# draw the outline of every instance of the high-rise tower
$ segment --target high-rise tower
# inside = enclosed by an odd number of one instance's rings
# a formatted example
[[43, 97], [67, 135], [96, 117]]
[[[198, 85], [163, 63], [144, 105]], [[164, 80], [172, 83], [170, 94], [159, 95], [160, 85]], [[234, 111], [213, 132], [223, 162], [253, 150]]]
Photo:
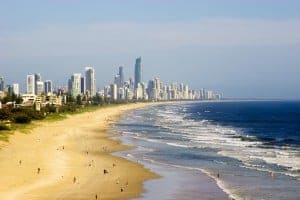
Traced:
[[36, 83], [35, 79], [35, 75], [33, 74], [29, 75], [27, 75], [27, 82], [26, 80], [27, 86], [27, 94], [35, 94], [35, 83]]
[[138, 85], [138, 84], [142, 82], [142, 76], [141, 61], [141, 57], [140, 57], [136, 59], [135, 66], [135, 77], [134, 84], [134, 88], [137, 89]]
[[52, 81], [50, 80], [46, 80], [44, 83], [44, 92], [45, 94], [52, 93], [53, 92], [53, 88]]
[[35, 80], [35, 84], [34, 82], [35, 86], [35, 92], [34, 92], [36, 95], [40, 93], [41, 92], [37, 90], [42, 88], [40, 88], [41, 86], [40, 87], [41, 83], [40, 83], [42, 79], [40, 74], [38, 73], [36, 74], [34, 74]]
[[94, 96], [96, 95], [95, 78], [95, 71], [93, 67], [86, 67], [85, 70], [86, 70], [85, 75], [86, 86], [85, 84], [86, 89], [90, 95], [90, 96]]
[[4, 91], [4, 77], [0, 77], [0, 91]]
[[119, 68], [119, 87], [123, 87], [124, 85], [124, 75], [123, 68], [121, 65]]
[[76, 73], [71, 76], [71, 79], [69, 79], [69, 84], [68, 82], [69, 88], [69, 92], [72, 96], [76, 98], [77, 96], [81, 94], [81, 75], [80, 73]]

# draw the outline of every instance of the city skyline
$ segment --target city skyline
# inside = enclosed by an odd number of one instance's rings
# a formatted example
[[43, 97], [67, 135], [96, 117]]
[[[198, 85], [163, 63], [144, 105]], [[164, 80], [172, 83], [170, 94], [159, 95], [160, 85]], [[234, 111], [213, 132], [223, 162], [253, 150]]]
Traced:
[[[26, 92], [20, 92], [19, 88], [19, 84], [7, 85], [0, 92], [0, 97], [11, 96], [14, 94], [22, 97], [23, 101], [21, 106], [30, 105], [38, 105], [37, 110], [49, 104], [59, 105], [59, 106], [64, 104], [72, 98], [79, 102], [83, 101], [88, 102], [95, 102], [94, 98], [112, 101], [157, 101], [190, 100], [221, 100], [221, 93], [218, 91], [208, 90], [203, 88], [195, 89], [189, 87], [189, 85], [179, 80], [175, 82], [169, 83], [165, 82], [158, 77], [153, 78], [147, 81], [143, 81], [142, 58], [139, 57], [135, 59], [134, 72], [134, 82], [131, 77], [126, 81], [123, 66], [119, 66], [118, 71], [113, 80], [109, 85], [97, 89], [95, 84], [96, 76], [95, 70], [93, 66], [84, 66], [85, 73], [73, 73], [67, 81], [67, 86], [56, 87], [54, 90], [52, 80], [47, 80], [43, 81], [41, 73], [28, 74], [26, 77]], [[1, 88], [5, 83], [4, 78], [1, 76]]]
[[187, 4], [184, 0], [166, 1], [132, 1], [128, 2], [112, 1], [106, 2], [90, 1], [90, 3], [75, 2], [71, 4], [65, 2], [47, 1], [41, 2], [29, 0], [25, 2], [3, 2], [0, 9], [1, 28], [0, 35], [0, 64], [1, 76], [5, 76], [8, 83], [17, 82], [24, 86], [25, 81], [23, 77], [30, 73], [38, 72], [45, 75], [44, 79], [51, 79], [58, 85], [65, 85], [64, 80], [87, 64], [92, 63], [98, 75], [95, 85], [102, 87], [109, 84], [111, 76], [116, 66], [123, 66], [129, 74], [133, 74], [132, 62], [137, 56], [142, 55], [145, 75], [144, 80], [148, 80], [157, 76], [172, 83], [177, 80], [190, 83], [191, 87], [196, 88], [204, 87], [222, 91], [226, 97], [257, 98], [276, 98], [299, 99], [300, 95], [298, 91], [300, 67], [300, 38], [299, 34], [300, 20], [300, 2], [295, 0], [281, 1], [243, 1], [239, 0], [217, 1], [191, 1]]

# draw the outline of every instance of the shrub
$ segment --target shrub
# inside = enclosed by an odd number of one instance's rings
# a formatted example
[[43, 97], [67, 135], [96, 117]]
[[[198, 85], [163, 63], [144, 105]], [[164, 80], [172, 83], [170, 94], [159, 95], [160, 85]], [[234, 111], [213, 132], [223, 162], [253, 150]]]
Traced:
[[5, 109], [7, 108], [3, 109], [0, 109], [0, 120], [8, 120], [10, 118], [11, 114], [9, 110], [10, 109]]
[[28, 110], [26, 113], [31, 119], [38, 120], [44, 119], [45, 117], [43, 112], [39, 112], [31, 110]]
[[0, 123], [0, 131], [3, 130], [10, 130], [10, 129], [7, 125]]
[[23, 113], [21, 113], [17, 114], [14, 118], [14, 122], [16, 123], [27, 124], [31, 122], [31, 118], [27, 115]]
[[57, 111], [55, 106], [54, 105], [50, 105], [48, 103], [44, 109], [45, 112], [48, 113], [56, 113], [56, 111]]

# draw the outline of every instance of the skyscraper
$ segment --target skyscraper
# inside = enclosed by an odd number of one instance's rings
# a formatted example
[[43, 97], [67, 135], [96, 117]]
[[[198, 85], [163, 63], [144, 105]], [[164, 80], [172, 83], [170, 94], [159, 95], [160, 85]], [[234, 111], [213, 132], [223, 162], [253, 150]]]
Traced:
[[53, 91], [52, 81], [50, 80], [46, 80], [44, 83], [44, 93], [46, 94], [54, 92]]
[[44, 83], [41, 81], [36, 81], [36, 95], [42, 95], [42, 94], [44, 91]]
[[12, 86], [12, 91], [15, 95], [19, 96], [17, 95], [20, 95], [19, 84], [17, 83], [13, 83]]
[[134, 84], [134, 88], [137, 89], [139, 83], [142, 83], [142, 76], [141, 61], [141, 57], [140, 57], [136, 59], [135, 66], [135, 77]]
[[4, 91], [4, 77], [0, 77], [0, 91]]
[[[34, 74], [35, 80], [35, 84], [34, 82], [35, 86], [35, 92], [33, 92], [37, 95], [40, 91], [38, 93], [38, 89], [42, 89], [41, 88], [40, 84], [42, 84], [37, 82], [41, 82], [41, 76], [38, 72], [38, 74]], [[38, 86], [39, 83], [39, 88]]]
[[76, 73], [71, 76], [71, 79], [69, 79], [69, 84], [68, 82], [69, 88], [69, 92], [72, 96], [76, 98], [77, 96], [81, 94], [81, 75], [80, 73]]
[[113, 100], [117, 100], [118, 95], [117, 88], [117, 84], [111, 84], [110, 88], [111, 86], [111, 91], [110, 94], [111, 92], [111, 97]]
[[119, 87], [123, 87], [124, 85], [124, 77], [123, 66], [120, 66], [119, 69]]
[[114, 79], [114, 84], [116, 84], [119, 89], [120, 87], [120, 78], [119, 74], [117, 74]]
[[27, 94], [35, 94], [35, 81], [36, 83], [35, 79], [35, 75], [33, 74], [29, 75], [27, 75]]
[[85, 78], [83, 75], [81, 78], [81, 93], [84, 94], [85, 94], [86, 89], [85, 84]]
[[93, 67], [86, 67], [85, 70], [86, 70], [85, 74], [86, 84], [86, 89], [90, 95], [90, 96], [94, 96], [96, 95], [95, 78], [95, 71]]

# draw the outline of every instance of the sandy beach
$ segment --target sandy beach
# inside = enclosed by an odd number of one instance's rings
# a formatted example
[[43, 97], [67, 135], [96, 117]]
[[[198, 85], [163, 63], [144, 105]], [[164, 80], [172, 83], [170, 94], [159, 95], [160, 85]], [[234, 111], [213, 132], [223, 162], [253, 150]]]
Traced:
[[96, 111], [70, 116], [64, 120], [53, 122], [42, 122], [28, 134], [16, 132], [13, 136], [10, 137], [9, 143], [2, 143], [0, 153], [0, 194], [1, 200], [12, 199], [123, 199], [127, 199], [140, 196], [143, 191], [143, 182], [148, 179], [158, 178], [155, 174], [146, 169], [141, 165], [110, 154], [113, 152], [125, 150], [131, 148], [123, 145], [118, 141], [111, 139], [107, 131], [112, 123], [125, 111], [144, 107], [146, 104], [139, 103], [102, 108]]

